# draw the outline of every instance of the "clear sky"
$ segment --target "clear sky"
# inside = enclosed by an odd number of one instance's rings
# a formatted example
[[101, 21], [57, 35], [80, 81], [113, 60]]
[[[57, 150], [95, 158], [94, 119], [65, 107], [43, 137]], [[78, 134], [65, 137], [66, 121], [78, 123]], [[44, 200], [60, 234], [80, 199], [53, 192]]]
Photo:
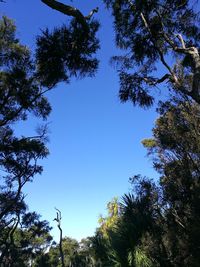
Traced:
[[[150, 160], [146, 156], [146, 151], [141, 144], [141, 140], [151, 136], [151, 130], [157, 115], [153, 109], [144, 110], [133, 106], [129, 103], [121, 104], [118, 97], [118, 91], [119, 87], [116, 72], [109, 64], [109, 58], [117, 53], [114, 43], [114, 33], [112, 27], [111, 15], [105, 11], [101, 0], [85, 1], [66, 1], [62, 3], [68, 3], [80, 8], [85, 15], [93, 8], [99, 6], [99, 12], [95, 15], [101, 22], [99, 37], [101, 41], [101, 50], [97, 53], [100, 60], [100, 66], [95, 78], [87, 78], [83, 80], [74, 80], [69, 84], [59, 84], [48, 96], [53, 110], [48, 120], [50, 129], [48, 146], [50, 151], [50, 156], [40, 163], [45, 167], [42, 175], [35, 177], [34, 182], [25, 186], [26, 200], [30, 209], [36, 211], [42, 215], [42, 219], [47, 219], [54, 228], [53, 232], [54, 238], [58, 239], [58, 231], [54, 222], [55, 214], [54, 206], [62, 211], [62, 223], [64, 235], [70, 236], [79, 240], [94, 234], [100, 212], [104, 214], [106, 205], [115, 195], [121, 197], [129, 188], [128, 178], [139, 173], [151, 177], [156, 176]], [[17, 26], [17, 35], [23, 43], [33, 49], [36, 35], [45, 27], [52, 27], [67, 22], [69, 18], [47, 7], [38, 0], [7, 0], [5, 4], [1, 4], [1, 13], [13, 19]], [[16, 133], [24, 135], [33, 133], [38, 123], [38, 119], [30, 118], [28, 122], [16, 126]]]

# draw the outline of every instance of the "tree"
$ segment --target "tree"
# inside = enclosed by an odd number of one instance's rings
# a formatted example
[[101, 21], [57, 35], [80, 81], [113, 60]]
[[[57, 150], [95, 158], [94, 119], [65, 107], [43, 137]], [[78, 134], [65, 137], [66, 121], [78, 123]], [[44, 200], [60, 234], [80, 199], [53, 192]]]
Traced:
[[[113, 57], [113, 62], [119, 64], [120, 82], [120, 97], [122, 101], [130, 100], [135, 104], [143, 106], [152, 106], [154, 99], [151, 90], [163, 82], [167, 83], [169, 90], [173, 90], [176, 97], [172, 105], [172, 100], [161, 105], [159, 110], [161, 115], [154, 130], [154, 139], [144, 141], [145, 146], [149, 147], [150, 154], [155, 158], [154, 165], [161, 174], [160, 187], [153, 186], [152, 182], [143, 180], [139, 181], [139, 188], [136, 194], [125, 195], [122, 212], [116, 222], [112, 224], [112, 214], [106, 218], [102, 218], [102, 225], [93, 240], [93, 247], [96, 248], [97, 256], [105, 266], [139, 266], [144, 265], [167, 266], [197, 266], [199, 261], [199, 252], [195, 250], [199, 236], [197, 226], [199, 222], [199, 212], [197, 207], [199, 191], [198, 176], [199, 156], [198, 107], [193, 101], [200, 104], [199, 90], [200, 86], [200, 69], [199, 46], [200, 34], [198, 25], [199, 19], [192, 1], [154, 1], [104, 0], [105, 4], [113, 12], [117, 46], [126, 52], [125, 56]], [[157, 68], [162, 64], [166, 71], [162, 76], [156, 75]], [[169, 55], [175, 58], [173, 65], [168, 63]], [[71, 15], [77, 17], [78, 13]], [[83, 28], [84, 23], [80, 23]]]
[[[95, 238], [96, 242], [97, 255], [102, 261], [105, 266], [163, 266], [167, 267], [186, 266], [199, 266], [199, 225], [200, 221], [199, 204], [199, 195], [200, 189], [199, 178], [200, 174], [199, 165], [200, 164], [199, 141], [200, 110], [198, 104], [184, 97], [177, 96], [165, 102], [161, 102], [158, 110], [160, 115], [153, 130], [153, 138], [144, 140], [143, 143], [148, 150], [148, 155], [152, 157], [155, 169], [159, 172], [160, 178], [157, 185], [149, 179], [138, 176], [134, 176], [131, 180], [133, 191], [124, 195], [120, 204], [120, 214], [116, 223], [107, 228], [106, 237], [97, 233]], [[111, 220], [112, 216], [106, 220], [103, 220], [104, 225]], [[105, 227], [101, 229], [105, 231]], [[97, 253], [101, 250], [101, 254]]]
[[41, 83], [42, 86], [49, 88], [53, 88], [57, 83], [62, 82], [69, 83], [71, 77], [77, 77], [82, 78], [86, 76], [94, 76], [98, 66], [98, 60], [94, 56], [95, 52], [99, 49], [99, 41], [95, 36], [99, 26], [98, 22], [94, 20], [90, 21], [90, 30], [86, 35], [84, 30], [82, 27], [76, 20], [72, 20], [69, 25], [64, 25], [57, 27], [51, 32], [47, 29], [43, 30], [42, 34], [37, 37], [36, 62], [37, 66], [37, 78]]
[[[138, 239], [139, 248], [142, 246], [150, 257], [160, 266], [197, 266], [199, 261], [198, 256], [199, 252], [196, 253], [198, 234], [196, 223], [199, 224], [199, 215], [197, 206], [199, 191], [199, 167], [198, 135], [199, 115], [198, 104], [200, 104], [199, 92], [200, 76], [199, 40], [200, 36], [198, 24], [199, 18], [192, 1], [137, 1], [105, 0], [104, 2], [113, 13], [117, 46], [126, 52], [124, 56], [113, 57], [113, 63], [118, 64], [120, 76], [120, 97], [122, 101], [130, 100], [135, 104], [143, 106], [152, 106], [154, 99], [151, 89], [166, 81], [168, 88], [175, 95], [174, 99], [170, 98], [168, 102], [161, 104], [159, 111], [161, 115], [154, 130], [154, 139], [145, 140], [144, 144], [149, 148], [149, 153], [154, 159], [154, 166], [161, 173], [159, 195], [162, 201], [149, 207], [154, 208], [153, 215], [157, 217], [157, 221], [153, 220], [146, 224], [147, 228], [152, 225], [150, 231], [145, 230], [145, 224], [140, 228], [144, 234], [145, 239], [141, 235]], [[167, 72], [158, 77], [158, 69], [162, 64]], [[157, 244], [159, 249], [149, 247], [147, 242]], [[132, 217], [130, 229], [134, 229], [135, 225]], [[174, 64], [168, 63], [169, 58], [174, 60]], [[145, 210], [145, 206], [141, 208], [141, 215]], [[158, 222], [162, 223], [162, 227], [158, 226]], [[123, 248], [127, 245], [128, 241], [124, 243]], [[130, 204], [135, 202], [134, 197]], [[140, 196], [136, 194], [136, 200]], [[135, 218], [139, 218], [134, 212]], [[121, 243], [118, 239], [117, 244]]]
[[101, 215], [100, 214], [99, 223], [100, 225], [99, 230], [103, 235], [106, 238], [108, 238], [109, 232], [111, 230], [114, 228], [115, 228], [116, 225], [120, 216], [120, 209], [118, 199], [119, 198], [115, 197], [107, 204], [107, 209], [108, 215], [105, 217], [104, 217]]
[[93, 241], [92, 246], [96, 253], [96, 261], [99, 259], [103, 266], [121, 266], [125, 267], [134, 266], [138, 267], [141, 266], [145, 267], [152, 266], [152, 263], [142, 247], [142, 239], [146, 233], [153, 228], [154, 219], [152, 215], [153, 206], [152, 202], [156, 201], [153, 192], [153, 185], [151, 182], [136, 176], [134, 182], [138, 181], [137, 197], [130, 193], [124, 195], [121, 202], [118, 202], [116, 198], [112, 201], [108, 203], [108, 216], [100, 220], [100, 226], [97, 230], [96, 234], [92, 241]]
[[62, 220], [61, 211], [57, 209], [56, 208], [57, 213], [56, 211], [56, 218], [54, 219], [57, 223], [57, 226], [60, 232], [59, 248], [60, 255], [62, 267], [65, 267], [64, 255], [63, 250], [63, 243], [62, 245], [63, 239], [63, 233], [61, 225], [61, 218]]
[[[169, 101], [160, 104], [159, 110], [160, 116], [153, 131], [153, 138], [143, 141], [153, 159], [154, 165], [161, 175], [159, 185], [155, 185], [152, 181], [136, 176], [132, 180], [133, 192], [126, 194], [120, 204], [115, 200], [108, 205], [108, 216], [100, 219], [101, 224], [94, 237], [90, 238], [88, 247], [83, 251], [76, 240], [61, 237], [59, 245], [53, 243], [48, 253], [43, 248], [50, 243], [49, 228], [47, 222], [40, 222], [36, 215], [28, 213], [23, 188], [27, 182], [32, 182], [34, 175], [42, 173], [42, 167], [37, 162], [48, 155], [46, 144], [46, 126], [35, 136], [15, 136], [14, 126], [17, 122], [27, 120], [30, 113], [46, 120], [51, 108], [44, 94], [60, 82], [69, 82], [72, 76], [78, 77], [93, 76], [99, 64], [95, 54], [100, 45], [96, 35], [99, 23], [92, 18], [97, 9], [93, 10], [85, 17], [80, 10], [53, 0], [41, 0], [47, 6], [72, 17], [70, 24], [54, 28], [52, 31], [46, 29], [37, 37], [35, 58], [33, 57], [27, 47], [23, 46], [15, 36], [15, 27], [11, 20], [3, 17], [0, 23], [0, 129], [0, 155], [1, 177], [0, 206], [0, 265], [5, 266], [26, 266], [30, 259], [37, 256], [33, 264], [37, 266], [94, 266], [160, 266], [164, 267], [185, 266], [199, 266], [199, 240], [200, 236], [199, 195], [200, 191], [199, 178], [199, 140], [200, 66], [199, 48], [200, 34], [198, 25], [199, 19], [192, 1], [182, 0], [141, 0], [104, 0], [105, 4], [113, 12], [117, 46], [126, 52], [125, 56], [113, 57], [113, 62], [119, 64], [120, 82], [120, 97], [123, 102], [129, 100], [142, 106], [152, 106], [154, 99], [151, 89], [164, 82], [168, 84], [168, 88], [174, 92], [175, 97]], [[156, 72], [162, 64], [167, 72], [160, 76]], [[174, 64], [168, 64], [168, 56], [174, 56]], [[58, 212], [57, 220], [60, 231], [60, 218]]]
[[97, 267], [98, 265], [95, 258], [95, 253], [92, 247], [92, 237], [88, 237], [83, 239], [79, 242], [79, 249], [78, 253], [79, 257], [80, 267]]
[[176, 99], [169, 101], [160, 105], [159, 111], [161, 115], [157, 121], [156, 126], [153, 131], [153, 139], [143, 141], [144, 145], [148, 148], [150, 155], [153, 155], [154, 162], [154, 166], [161, 173], [160, 183], [162, 190], [162, 214], [164, 218], [163, 224], [166, 232], [164, 236], [166, 247], [168, 251], [170, 260], [173, 266], [198, 266], [199, 258], [199, 236], [200, 234], [198, 225], [200, 221], [199, 204], [199, 194], [200, 190], [199, 177], [200, 173], [199, 166], [200, 161], [199, 154], [199, 105], [189, 101], [186, 102], [182, 99]]
[[88, 23], [89, 21], [92, 17], [94, 13], [98, 12], [98, 7], [94, 9], [86, 16], [83, 15], [80, 10], [77, 9], [72, 6], [66, 5], [60, 2], [53, 0], [41, 0], [42, 2], [51, 8], [60, 12], [68, 16], [71, 16], [76, 19], [76, 20], [80, 25], [81, 23], [82, 28], [84, 29], [86, 33], [90, 30], [89, 27]]
[[[0, 206], [0, 233], [2, 237], [0, 246], [0, 250], [3, 255], [5, 249], [4, 245], [8, 236], [16, 230], [27, 211], [27, 206], [24, 200], [23, 189], [26, 183], [31, 182], [36, 174], [42, 174], [42, 166], [38, 164], [39, 160], [45, 158], [49, 154], [46, 144], [47, 127], [42, 125], [35, 136], [16, 136], [14, 129], [17, 122], [28, 120], [30, 113], [45, 120], [48, 116], [51, 110], [50, 104], [44, 94], [50, 90], [59, 82], [64, 81], [68, 83], [72, 76], [78, 77], [91, 76], [95, 73], [98, 64], [98, 60], [93, 55], [99, 46], [98, 41], [95, 36], [98, 26], [97, 22], [87, 19], [90, 26], [89, 30], [85, 35], [85, 31], [75, 19], [68, 25], [56, 28], [51, 32], [47, 29], [43, 31], [41, 35], [37, 37], [35, 59], [31, 54], [28, 48], [20, 43], [15, 34], [16, 29], [14, 24], [10, 19], [3, 17], [0, 22], [0, 64], [1, 68], [0, 73], [0, 94], [1, 98], [0, 103], [0, 161], [1, 171]], [[8, 243], [5, 248], [9, 250]]]
[[[22, 218], [19, 226], [14, 229], [10, 227], [4, 228], [3, 235], [7, 235], [7, 239], [5, 239], [5, 236], [1, 236], [1, 241], [3, 240], [1, 247], [1, 254], [0, 258], [1, 262], [1, 266], [9, 266], [18, 267], [27, 266], [30, 264], [34, 264], [36, 258], [44, 254], [44, 253], [51, 242], [52, 238], [49, 233], [51, 229], [49, 226], [47, 221], [41, 221], [39, 215], [34, 212], [33, 213], [27, 212]], [[6, 233], [9, 232], [9, 235]]]
[[[140, 1], [132, 0], [104, 0], [107, 8], [111, 10], [114, 18], [114, 23], [116, 38], [116, 45], [125, 52], [125, 56], [117, 56], [113, 57], [113, 61], [119, 65], [120, 87], [120, 100], [125, 101], [129, 100], [141, 106], [152, 106], [154, 99], [152, 91], [160, 84], [166, 81], [170, 89], [183, 94], [189, 96], [200, 104], [200, 97], [199, 93], [200, 83], [200, 66], [199, 45], [200, 37], [198, 12], [193, 1], [185, 0], [179, 0], [175, 1], [167, 0], [144, 0]], [[158, 72], [161, 65], [164, 67], [165, 74], [159, 77]], [[173, 65], [168, 62], [170, 57], [176, 60]]]
[[[68, 237], [64, 237], [62, 241], [62, 246], [64, 257], [64, 264], [65, 266], [69, 266], [73, 267], [74, 266], [78, 266], [76, 267], [82, 266], [81, 259], [81, 258], [79, 255], [79, 242], [74, 239]], [[63, 266], [63, 264], [60, 255], [60, 251], [59, 244], [54, 243], [50, 248], [48, 254], [47, 253], [49, 260], [49, 265], [47, 266], [56, 266], [58, 267]]]
[[[46, 128], [44, 127], [37, 136], [29, 137], [22, 136], [16, 137], [12, 126], [17, 122], [26, 120], [29, 113], [33, 113], [37, 116], [45, 119], [48, 115], [51, 109], [47, 100], [44, 96], [39, 84], [34, 78], [34, 66], [28, 49], [19, 43], [15, 36], [15, 27], [11, 20], [4, 16], [0, 22], [0, 33], [1, 37], [0, 46], [0, 61], [1, 69], [0, 76], [1, 80], [0, 87], [0, 136], [0, 157], [1, 175], [0, 208], [0, 230], [1, 236], [5, 236], [5, 227], [7, 232], [6, 236], [12, 234], [19, 224], [21, 219], [21, 215], [25, 214], [27, 207], [24, 201], [24, 197], [22, 190], [26, 183], [32, 181], [34, 175], [42, 173], [42, 167], [37, 162], [48, 155], [48, 151], [45, 145], [45, 140]], [[2, 246], [5, 244], [5, 240], [2, 240], [0, 245], [2, 254]]]

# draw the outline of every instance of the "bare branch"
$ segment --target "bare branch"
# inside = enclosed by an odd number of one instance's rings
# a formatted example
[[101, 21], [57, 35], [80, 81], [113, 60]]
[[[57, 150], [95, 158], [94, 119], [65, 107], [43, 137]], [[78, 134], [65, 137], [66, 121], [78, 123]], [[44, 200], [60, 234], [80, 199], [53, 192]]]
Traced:
[[66, 15], [74, 17], [79, 21], [82, 23], [85, 23], [85, 19], [82, 13], [77, 9], [71, 6], [67, 5], [66, 5], [55, 0], [41, 0], [42, 2], [53, 9], [54, 9]]
[[91, 11], [86, 17], [85, 15], [85, 19], [88, 20], [95, 14], [93, 13], [97, 13], [99, 9], [97, 6], [96, 8]]
[[57, 225], [60, 232], [60, 240], [59, 245], [60, 255], [61, 259], [62, 267], [65, 267], [64, 256], [62, 245], [62, 238], [63, 240], [62, 235], [61, 220], [62, 219], [61, 212], [60, 210], [55, 207], [56, 212], [57, 210], [56, 214], [56, 218], [53, 220], [57, 221], [58, 224]]
[[132, 9], [132, 10], [136, 8], [135, 7], [132, 1], [131, 0], [127, 0], [127, 1]]
[[43, 127], [42, 129], [41, 127], [37, 129], [37, 131], [38, 135], [25, 137], [21, 137], [23, 138], [19, 140], [21, 141], [22, 140], [35, 140], [40, 139], [38, 140], [43, 140], [47, 141], [48, 140], [46, 136], [48, 132], [48, 124], [49, 124], [51, 123], [46, 123]]
[[98, 12], [98, 8], [93, 9], [89, 14], [90, 15], [85, 16], [82, 14], [80, 10], [72, 6], [66, 5], [62, 3], [55, 0], [41, 0], [42, 2], [51, 8], [60, 12], [68, 16], [72, 16], [72, 17], [76, 18], [76, 19], [88, 32], [88, 27], [87, 20], [88, 20], [92, 17], [94, 13]]
[[185, 43], [181, 34], [177, 34], [176, 36], [179, 40], [181, 43], [183, 49], [186, 49]]
[[185, 229], [185, 227], [183, 223], [181, 221], [178, 215], [176, 210], [175, 209], [173, 213], [172, 211], [172, 214], [175, 218], [175, 220], [181, 227]]
[[165, 73], [165, 75], [158, 79], [150, 77], [144, 77], [144, 81], [151, 86], [156, 86], [158, 84], [170, 79], [171, 77], [171, 75], [167, 73], [166, 75]]

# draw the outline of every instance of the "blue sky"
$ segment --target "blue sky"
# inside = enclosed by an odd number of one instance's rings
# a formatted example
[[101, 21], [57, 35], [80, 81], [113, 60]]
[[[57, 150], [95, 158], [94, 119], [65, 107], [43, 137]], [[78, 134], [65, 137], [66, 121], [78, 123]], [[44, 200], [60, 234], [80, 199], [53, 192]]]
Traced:
[[[129, 188], [128, 178], [139, 173], [151, 177], [157, 176], [152, 167], [151, 161], [146, 156], [146, 151], [141, 144], [141, 140], [151, 136], [151, 130], [157, 115], [153, 109], [143, 110], [128, 103], [121, 104], [118, 97], [118, 80], [116, 72], [109, 64], [109, 58], [117, 53], [114, 43], [111, 15], [105, 11], [101, 1], [74, 1], [69, 3], [81, 9], [85, 15], [94, 7], [99, 6], [100, 10], [96, 16], [101, 22], [99, 37], [101, 41], [101, 50], [97, 53], [100, 60], [100, 66], [95, 78], [87, 78], [83, 80], [74, 80], [69, 84], [60, 84], [52, 92], [48, 93], [48, 98], [52, 106], [53, 110], [48, 120], [50, 129], [48, 146], [50, 151], [50, 156], [40, 163], [45, 167], [42, 175], [35, 177], [34, 182], [25, 186], [26, 197], [30, 210], [34, 210], [41, 214], [43, 219], [47, 219], [54, 228], [52, 232], [56, 241], [58, 238], [58, 231], [53, 220], [55, 216], [55, 206], [62, 211], [62, 223], [64, 235], [70, 236], [79, 239], [92, 235], [98, 225], [97, 221], [100, 213], [105, 214], [106, 203], [116, 196], [122, 196]], [[5, 4], [1, 4], [1, 13], [13, 19], [17, 26], [17, 34], [21, 41], [34, 50], [35, 37], [45, 26], [52, 27], [67, 22], [69, 18], [47, 7], [38, 0], [31, 1], [23, 0], [10, 0]], [[38, 123], [38, 119], [30, 118], [27, 122], [16, 126], [16, 133], [23, 135], [33, 133]]]

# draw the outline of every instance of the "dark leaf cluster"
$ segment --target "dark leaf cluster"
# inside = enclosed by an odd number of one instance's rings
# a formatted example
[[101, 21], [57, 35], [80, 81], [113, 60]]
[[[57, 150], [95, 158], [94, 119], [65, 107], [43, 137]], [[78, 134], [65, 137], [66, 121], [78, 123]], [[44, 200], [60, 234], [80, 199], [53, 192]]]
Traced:
[[[135, 104], [146, 106], [152, 105], [153, 93], [149, 93], [152, 88], [164, 82], [168, 82], [169, 88], [192, 97], [195, 101], [200, 102], [197, 87], [199, 87], [199, 70], [198, 68], [200, 60], [198, 52], [200, 38], [199, 19], [199, 15], [194, 2], [188, 0], [184, 1], [154, 0], [144, 0], [140, 1], [134, 0], [104, 0], [105, 5], [113, 14], [114, 22], [116, 45], [124, 52], [124, 56], [114, 57], [118, 64], [118, 69], [120, 80], [125, 74], [129, 77], [133, 77], [128, 81], [131, 94], [128, 94], [128, 90], [121, 85], [120, 90], [120, 98], [124, 101], [130, 100]], [[159, 77], [159, 70], [162, 65], [166, 75]], [[179, 76], [176, 69], [178, 63], [183, 75]], [[193, 88], [186, 86], [190, 78], [190, 84], [193, 80]], [[169, 56], [173, 57], [174, 63], [169, 63]], [[141, 95], [137, 98], [138, 91]], [[146, 71], [140, 71], [145, 67]], [[138, 90], [138, 86], [143, 89]], [[140, 100], [144, 97], [144, 101]]]
[[43, 31], [41, 35], [37, 37], [36, 61], [37, 63], [37, 75], [41, 82], [43, 86], [46, 86], [50, 88], [54, 86], [59, 82], [69, 82], [69, 79], [74, 76], [79, 78], [87, 76], [93, 76], [97, 69], [98, 65], [98, 61], [95, 57], [95, 53], [99, 48], [99, 42], [96, 37], [96, 33], [99, 27], [98, 21], [92, 20], [89, 24], [89, 32], [84, 29], [76, 20], [72, 20], [69, 26], [65, 25], [56, 28], [51, 32], [47, 29]]

